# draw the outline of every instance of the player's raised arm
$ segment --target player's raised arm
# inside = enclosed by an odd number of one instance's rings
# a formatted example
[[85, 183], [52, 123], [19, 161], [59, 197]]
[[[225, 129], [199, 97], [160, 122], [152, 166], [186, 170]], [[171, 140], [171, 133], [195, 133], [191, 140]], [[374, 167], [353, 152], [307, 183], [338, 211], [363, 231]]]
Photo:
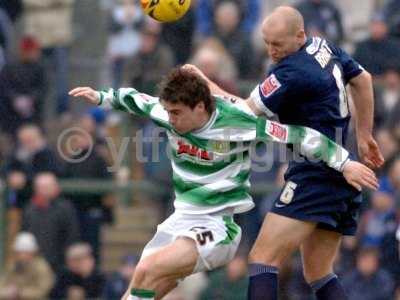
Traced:
[[236, 95], [229, 93], [220, 87], [214, 82], [210, 79], [198, 68], [194, 65], [190, 64], [185, 64], [182, 68], [186, 70], [188, 70], [198, 75], [204, 80], [205, 80], [209, 87], [211, 92], [211, 94], [219, 96], [223, 99], [228, 101], [235, 102], [242, 102], [249, 106], [250, 109], [257, 115], [261, 115], [263, 111], [259, 111], [255, 106], [249, 105], [248, 100], [242, 98]]
[[265, 125], [263, 121], [259, 122], [259, 126], [257, 130], [258, 137], [263, 138], [263, 134], [265, 139], [282, 143], [296, 145], [302, 155], [310, 159], [323, 161], [330, 167], [342, 173], [349, 184], [359, 190], [364, 186], [376, 190], [378, 187], [378, 182], [374, 172], [362, 164], [355, 161], [350, 160], [348, 151], [338, 144], [331, 140], [326, 136], [311, 128], [301, 126], [285, 125], [272, 121], [266, 120]]
[[88, 103], [95, 105], [99, 105], [100, 101], [100, 93], [99, 93], [90, 87], [79, 87], [75, 88], [69, 92], [69, 95], [75, 97], [81, 97], [85, 99]]
[[111, 89], [103, 91], [97, 91], [89, 87], [77, 87], [69, 92], [69, 95], [76, 97], [83, 97], [88, 102], [95, 105], [101, 106], [105, 108], [110, 108], [136, 114], [143, 116], [149, 116], [151, 111], [155, 105], [159, 104], [158, 98], [143, 94], [132, 88], [122, 88], [117, 90]]

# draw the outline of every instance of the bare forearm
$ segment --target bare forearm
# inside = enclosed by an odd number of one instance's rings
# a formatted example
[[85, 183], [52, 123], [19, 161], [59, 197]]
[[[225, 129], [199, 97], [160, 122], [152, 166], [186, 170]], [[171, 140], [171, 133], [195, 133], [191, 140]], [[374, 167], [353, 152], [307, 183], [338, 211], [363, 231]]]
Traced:
[[223, 97], [231, 99], [243, 100], [244, 101], [241, 97], [231, 94], [227, 92], [223, 89], [220, 87], [214, 82], [209, 79], [207, 79], [207, 82], [211, 92], [211, 94], [223, 96]]
[[353, 100], [355, 108], [356, 126], [356, 132], [358, 136], [367, 136], [372, 134], [373, 125], [374, 105], [373, 89], [371, 75], [365, 71], [358, 76], [350, 81], [351, 93]]
[[218, 85], [207, 78], [207, 82], [209, 87], [212, 94], [221, 96], [233, 102], [242, 102], [249, 107], [252, 112], [256, 115], [264, 115], [264, 114], [257, 106], [251, 98], [245, 99], [244, 99], [240, 97], [229, 93], [224, 90], [218, 86]]

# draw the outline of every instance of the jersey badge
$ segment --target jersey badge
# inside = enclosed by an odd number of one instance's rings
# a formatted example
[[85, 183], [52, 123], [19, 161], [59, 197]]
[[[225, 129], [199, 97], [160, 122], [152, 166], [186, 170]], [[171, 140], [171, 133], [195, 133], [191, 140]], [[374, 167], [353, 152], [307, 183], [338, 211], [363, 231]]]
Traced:
[[212, 150], [217, 153], [225, 153], [229, 152], [230, 148], [230, 143], [227, 141], [212, 141], [211, 143]]
[[262, 93], [264, 97], [267, 97], [271, 95], [281, 87], [281, 84], [274, 74], [272, 74], [261, 84], [260, 88]]

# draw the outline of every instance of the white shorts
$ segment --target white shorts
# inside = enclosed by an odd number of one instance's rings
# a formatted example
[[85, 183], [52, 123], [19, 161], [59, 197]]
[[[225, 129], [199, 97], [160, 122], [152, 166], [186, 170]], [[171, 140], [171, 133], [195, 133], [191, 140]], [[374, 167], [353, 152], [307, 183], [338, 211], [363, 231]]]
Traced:
[[173, 214], [157, 227], [157, 232], [145, 247], [142, 254], [142, 258], [147, 257], [161, 248], [173, 242], [180, 237], [187, 237], [193, 239], [196, 243], [199, 254], [199, 258], [193, 272], [195, 273], [213, 269], [226, 264], [234, 258], [241, 239], [241, 228], [234, 222], [232, 213], [224, 211], [219, 213], [203, 215], [191, 215], [175, 211]]

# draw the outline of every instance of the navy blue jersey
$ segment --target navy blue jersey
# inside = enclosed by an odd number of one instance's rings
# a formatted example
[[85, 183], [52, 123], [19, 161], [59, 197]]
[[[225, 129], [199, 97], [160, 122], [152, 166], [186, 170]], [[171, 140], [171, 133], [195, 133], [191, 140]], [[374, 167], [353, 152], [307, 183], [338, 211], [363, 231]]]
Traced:
[[323, 133], [340, 144], [345, 144], [350, 117], [345, 86], [350, 80], [362, 72], [362, 67], [345, 52], [327, 41], [317, 37], [308, 39], [305, 45], [298, 51], [282, 60], [271, 68], [265, 81], [255, 88], [251, 95], [258, 107], [268, 115], [276, 114], [282, 123], [306, 126], [313, 128]]
[[[321, 38], [310, 38], [300, 50], [282, 60], [270, 70], [265, 81], [252, 92], [251, 97], [259, 108], [269, 116], [277, 115], [282, 123], [306, 126], [313, 128], [323, 133], [336, 142], [345, 144], [350, 117], [345, 86], [353, 78], [363, 72], [361, 66], [342, 50], [338, 48]], [[342, 174], [334, 170], [330, 170], [325, 164], [316, 162], [292, 160], [285, 176], [286, 184], [274, 204], [272, 212], [292, 218], [317, 223], [318, 228], [335, 231], [345, 235], [354, 235], [357, 227], [357, 217], [361, 201], [360, 193], [346, 182]]]

